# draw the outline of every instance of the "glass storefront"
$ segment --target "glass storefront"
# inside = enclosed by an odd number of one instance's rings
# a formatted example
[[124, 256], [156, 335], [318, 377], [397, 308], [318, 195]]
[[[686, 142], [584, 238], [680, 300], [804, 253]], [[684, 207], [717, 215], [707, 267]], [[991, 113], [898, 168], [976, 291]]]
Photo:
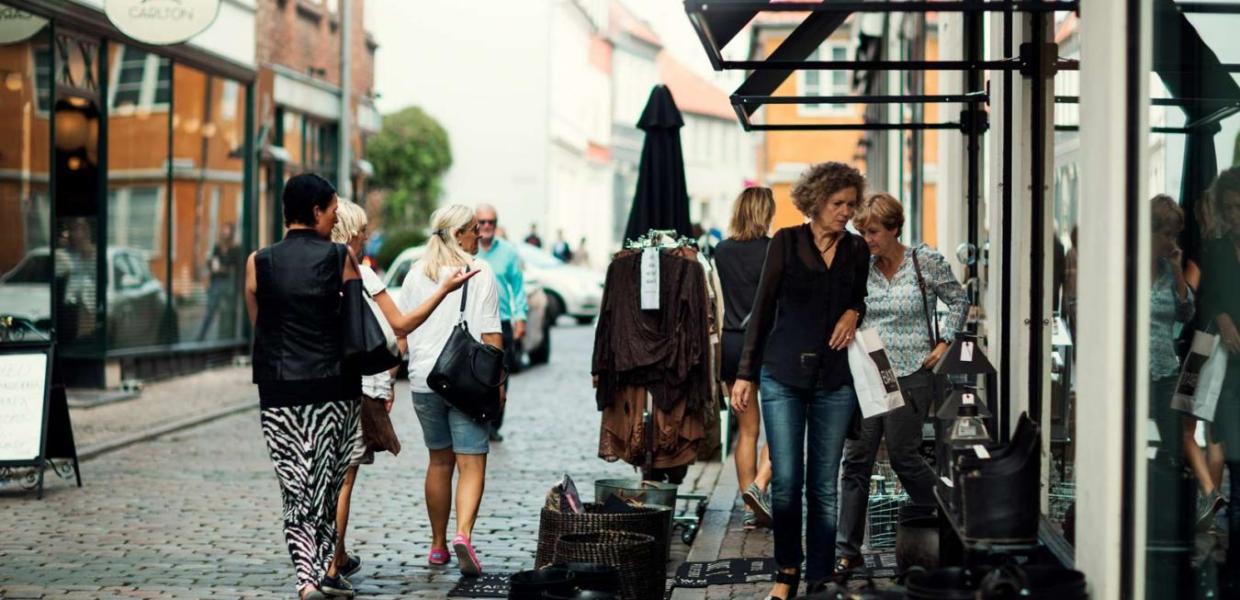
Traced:
[[[62, 355], [91, 359], [159, 353], [169, 348], [243, 344], [245, 336], [241, 288], [247, 226], [247, 84], [177, 62], [171, 58], [121, 41], [76, 33], [31, 15], [31, 31], [19, 39], [0, 41], [0, 206], [13, 216], [0, 240], [0, 340], [16, 336], [48, 336], [53, 329]], [[20, 13], [1, 4], [6, 16]]]

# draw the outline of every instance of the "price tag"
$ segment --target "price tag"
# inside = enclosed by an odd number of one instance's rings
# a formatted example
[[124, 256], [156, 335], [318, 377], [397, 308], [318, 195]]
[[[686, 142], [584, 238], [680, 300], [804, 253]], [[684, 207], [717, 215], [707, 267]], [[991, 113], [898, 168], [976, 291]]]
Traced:
[[642, 251], [640, 279], [641, 310], [659, 310], [659, 286], [660, 282], [659, 271], [659, 251], [655, 248], [648, 248]]
[[962, 405], [975, 405], [975, 398], [974, 394], [970, 393], [962, 393]]
[[946, 477], [940, 477], [940, 479], [946, 486], [950, 488], [954, 488], [954, 484], [952, 480]]
[[978, 458], [983, 459], [989, 459], [991, 456], [986, 448], [982, 444], [978, 444], [973, 446], [973, 450]]
[[961, 362], [973, 362], [974, 343], [972, 342], [966, 341], [961, 343]]

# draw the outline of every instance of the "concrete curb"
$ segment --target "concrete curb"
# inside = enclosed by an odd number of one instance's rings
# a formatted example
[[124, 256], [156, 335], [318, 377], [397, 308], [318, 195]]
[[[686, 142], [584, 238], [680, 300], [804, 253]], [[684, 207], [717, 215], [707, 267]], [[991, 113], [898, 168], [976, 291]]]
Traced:
[[210, 412], [194, 415], [165, 423], [143, 431], [126, 435], [110, 440], [78, 448], [78, 459], [82, 462], [98, 457], [104, 454], [136, 444], [212, 422], [229, 416], [250, 410], [258, 410], [258, 403], [251, 399], [243, 402], [227, 406]]
[[[730, 456], [725, 458], [720, 466], [721, 470], [700, 525], [698, 536], [687, 557], [685, 562], [706, 562], [718, 560], [735, 503], [739, 493], [738, 483], [733, 460]], [[671, 596], [671, 600], [705, 600], [707, 588], [675, 588]]]

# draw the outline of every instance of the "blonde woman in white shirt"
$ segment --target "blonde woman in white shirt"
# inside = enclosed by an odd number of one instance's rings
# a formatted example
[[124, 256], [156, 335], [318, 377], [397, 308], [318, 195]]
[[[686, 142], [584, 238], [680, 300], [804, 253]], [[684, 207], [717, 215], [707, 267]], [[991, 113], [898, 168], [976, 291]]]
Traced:
[[[427, 377], [445, 346], [459, 317], [460, 291], [456, 291], [409, 337], [409, 378], [414, 404], [430, 455], [425, 484], [426, 503], [432, 527], [432, 537], [429, 561], [431, 565], [446, 565], [449, 561], [446, 531], [452, 505], [454, 472], [460, 472], [455, 492], [457, 530], [450, 547], [458, 559], [459, 570], [466, 576], [478, 576], [483, 570], [470, 539], [483, 493], [490, 430], [486, 425], [477, 423], [433, 392], [427, 383]], [[475, 258], [478, 248], [478, 226], [473, 209], [459, 205], [439, 208], [431, 217], [432, 231], [425, 255], [412, 267], [403, 284], [397, 304], [403, 308], [417, 305], [442, 286], [439, 282], [465, 270], [482, 273], [473, 278], [467, 289], [465, 319], [472, 335], [480, 342], [503, 349], [496, 277], [486, 262]], [[501, 403], [505, 400], [501, 389]]]
[[[407, 313], [402, 313], [386, 290], [382, 280], [366, 264], [359, 264], [358, 268], [366, 293], [376, 302], [397, 335], [402, 352], [406, 351], [406, 336], [423, 324], [444, 298], [451, 292], [459, 288], [472, 274], [460, 274], [442, 279], [443, 283], [418, 306]], [[359, 465], [374, 463], [374, 453], [366, 445], [361, 434], [355, 436], [356, 443], [349, 460], [349, 466], [340, 490], [337, 508], [336, 546], [334, 560], [338, 573], [347, 577], [355, 573], [361, 568], [361, 558], [347, 553], [345, 540], [350, 510], [350, 501]], [[332, 230], [331, 241], [347, 245], [355, 256], [360, 256], [368, 237], [366, 212], [361, 206], [340, 198], [337, 209], [337, 221]], [[389, 414], [394, 403], [394, 370], [362, 377], [363, 402], [382, 402]]]

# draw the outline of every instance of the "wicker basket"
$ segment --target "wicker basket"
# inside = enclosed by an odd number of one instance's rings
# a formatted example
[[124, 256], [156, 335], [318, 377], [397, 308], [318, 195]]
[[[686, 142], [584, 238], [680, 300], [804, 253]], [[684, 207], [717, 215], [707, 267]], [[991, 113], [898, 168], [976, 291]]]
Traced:
[[618, 531], [602, 531], [604, 532], [569, 534], [561, 536], [556, 547], [555, 562], [580, 562], [597, 563], [615, 567], [619, 571], [621, 582], [621, 597], [625, 600], [661, 600], [665, 593], [665, 581], [664, 560], [655, 555], [656, 541], [652, 536]]
[[562, 535], [574, 533], [591, 533], [605, 531], [619, 531], [649, 535], [655, 539], [655, 556], [665, 563], [668, 557], [669, 545], [673, 515], [671, 509], [655, 506], [638, 507], [629, 513], [603, 513], [599, 504], [591, 503], [585, 505], [585, 512], [578, 514], [542, 508], [535, 567], [540, 568], [553, 562], [557, 541]]

